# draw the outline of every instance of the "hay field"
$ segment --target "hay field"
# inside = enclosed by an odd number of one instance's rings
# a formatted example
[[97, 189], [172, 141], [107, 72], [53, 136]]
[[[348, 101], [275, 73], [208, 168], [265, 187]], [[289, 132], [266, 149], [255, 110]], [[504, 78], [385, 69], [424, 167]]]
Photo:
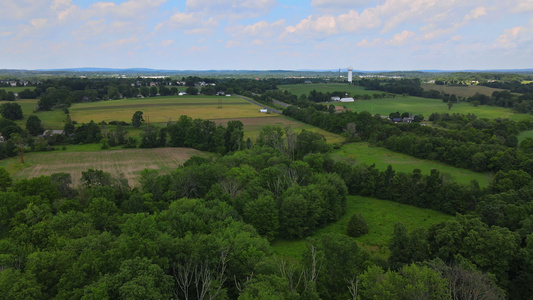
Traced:
[[307, 95], [313, 90], [324, 93], [328, 92], [343, 91], [348, 92], [351, 96], [368, 94], [371, 95], [375, 93], [383, 93], [379, 91], [365, 90], [364, 87], [356, 85], [350, 85], [347, 83], [344, 84], [340, 83], [317, 83], [313, 84], [299, 84], [283, 85], [279, 85], [278, 88], [283, 91], [287, 90], [291, 93], [299, 97], [302, 93]]
[[210, 119], [236, 118], [247, 117], [266, 117], [267, 118], [275, 115], [271, 114], [259, 113], [259, 107], [237, 97], [197, 96], [170, 96], [168, 97], [159, 97], [139, 99], [130, 99], [106, 101], [87, 103], [76, 103], [69, 108], [71, 118], [79, 123], [86, 123], [92, 120], [96, 122], [104, 121], [108, 122], [113, 120], [130, 122], [133, 114], [137, 111], [143, 111], [144, 119], [149, 119], [150, 123], [165, 123], [170, 120], [175, 121], [182, 115], [186, 115], [193, 118]]
[[432, 169], [438, 169], [442, 174], [446, 174], [459, 183], [467, 185], [473, 180], [477, 180], [480, 186], [484, 187], [488, 186], [491, 176], [488, 174], [475, 172], [470, 170], [458, 168], [434, 161], [415, 158], [407, 155], [391, 151], [385, 148], [371, 146], [369, 143], [351, 143], [342, 146], [339, 150], [335, 150], [332, 154], [333, 159], [344, 160], [357, 163], [363, 163], [367, 165], [375, 164], [376, 168], [384, 172], [390, 164], [396, 172], [412, 173], [413, 169], [420, 169], [422, 174], [429, 175]]
[[266, 118], [262, 117], [240, 118], [220, 119], [214, 120], [217, 124], [224, 125], [231, 120], [239, 120], [243, 123], [245, 138], [250, 136], [254, 141], [258, 137], [260, 132], [263, 127], [268, 125], [273, 126], [277, 126], [283, 129], [289, 128], [297, 132], [304, 130], [312, 131], [324, 135], [328, 143], [341, 143], [346, 139], [341, 136], [304, 123], [284, 116], [275, 115], [272, 117]]
[[433, 83], [422, 83], [421, 86], [424, 90], [435, 90], [449, 94], [454, 94], [459, 97], [469, 97], [473, 96], [477, 93], [486, 95], [491, 96], [494, 91], [501, 91], [504, 89], [499, 89], [479, 85], [457, 86], [437, 85]]
[[[156, 148], [154, 149], [126, 149], [106, 151], [95, 151], [63, 152], [59, 150], [51, 152], [32, 153], [25, 155], [25, 163], [28, 167], [18, 170], [13, 176], [16, 180], [25, 178], [29, 178], [61, 172], [70, 173], [72, 177], [74, 186], [80, 184], [81, 172], [90, 168], [102, 170], [116, 176], [122, 173], [132, 187], [137, 184], [140, 172], [145, 169], [158, 169], [161, 174], [167, 174], [181, 165], [189, 158], [194, 155], [203, 155], [203, 152], [194, 149], [186, 148]], [[16, 158], [11, 160], [11, 164], [20, 164]]]
[[532, 115], [517, 113], [510, 109], [494, 106], [480, 105], [475, 107], [466, 102], [455, 103], [449, 110], [447, 104], [441, 101], [443, 100], [409, 96], [407, 97], [398, 96], [394, 98], [390, 98], [366, 100], [357, 100], [351, 103], [336, 103], [337, 106], [345, 106], [358, 112], [363, 111], [367, 111], [373, 114], [389, 115], [392, 112], [408, 112], [414, 114], [421, 114], [427, 119], [433, 113], [449, 113], [474, 114], [479, 118], [485, 118], [489, 119], [500, 118], [506, 118], [517, 121], [531, 119]]

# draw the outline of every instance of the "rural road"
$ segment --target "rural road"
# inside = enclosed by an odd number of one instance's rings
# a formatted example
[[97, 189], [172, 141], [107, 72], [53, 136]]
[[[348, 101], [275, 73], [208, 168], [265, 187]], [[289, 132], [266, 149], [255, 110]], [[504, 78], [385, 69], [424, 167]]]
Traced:
[[[243, 96], [238, 95], [234, 95], [236, 96], [247, 101], [251, 103], [259, 106], [268, 110], [268, 111], [280, 114], [282, 114], [282, 112], [278, 110], [273, 109], [266, 106], [248, 98]], [[275, 103], [280, 105], [287, 106], [289, 106], [286, 104], [284, 105], [280, 103], [277, 102], [279, 101], [275, 101]]]

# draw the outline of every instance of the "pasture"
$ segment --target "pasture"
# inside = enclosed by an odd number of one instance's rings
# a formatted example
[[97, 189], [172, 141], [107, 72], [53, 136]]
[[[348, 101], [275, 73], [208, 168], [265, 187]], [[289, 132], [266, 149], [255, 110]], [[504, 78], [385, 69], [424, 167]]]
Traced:
[[[314, 233], [314, 237], [326, 233], [335, 233], [346, 234], [346, 229], [350, 219], [353, 214], [362, 214], [366, 221], [369, 229], [369, 233], [356, 239], [357, 242], [372, 253], [382, 258], [386, 259], [389, 254], [387, 245], [392, 236], [395, 223], [402, 223], [410, 231], [419, 228], [428, 228], [432, 225], [453, 219], [453, 216], [428, 209], [423, 209], [408, 205], [390, 201], [358, 196], [348, 196], [346, 213], [340, 220], [321, 229]], [[272, 244], [274, 250], [279, 254], [299, 259], [306, 246], [306, 239], [298, 240], [275, 240]]]
[[470, 184], [471, 180], [477, 180], [480, 186], [484, 187], [488, 186], [491, 176], [488, 174], [479, 173], [465, 169], [457, 168], [437, 162], [415, 158], [404, 154], [394, 152], [385, 148], [371, 146], [367, 143], [351, 143], [343, 146], [332, 153], [332, 157], [336, 160], [344, 160], [348, 162], [359, 163], [363, 163], [367, 165], [375, 164], [376, 168], [384, 171], [390, 164], [396, 172], [411, 173], [415, 169], [420, 169], [422, 174], [429, 175], [432, 169], [438, 169], [439, 171], [457, 182], [465, 185]]
[[517, 137], [518, 137], [519, 142], [523, 141], [526, 138], [533, 138], [533, 130], [527, 130], [529, 131], [524, 131], [520, 133]]
[[32, 90], [36, 89], [34, 88], [36, 87], [28, 86], [24, 86], [20, 87], [0, 87], [0, 90], [4, 89], [7, 93], [8, 92], [10, 91], [14, 93], [18, 93], [22, 91], [27, 89]]
[[278, 88], [283, 91], [287, 90], [289, 92], [299, 97], [302, 93], [307, 95], [313, 90], [324, 93], [328, 92], [343, 91], [349, 93], [350, 96], [361, 95], [367, 94], [371, 95], [375, 93], [382, 93], [381, 91], [377, 91], [365, 90], [364, 87], [356, 85], [350, 85], [347, 83], [343, 84], [341, 83], [316, 83], [312, 84], [299, 84], [283, 85], [279, 85]]
[[374, 115], [377, 114], [388, 116], [391, 112], [408, 112], [415, 115], [422, 114], [426, 119], [433, 113], [447, 113], [474, 114], [479, 118], [495, 119], [496, 118], [507, 118], [516, 121], [531, 119], [531, 115], [527, 114], [516, 113], [511, 109], [493, 106], [481, 105], [475, 107], [466, 102], [454, 103], [451, 109], [448, 108], [447, 103], [442, 102], [442, 100], [409, 96], [405, 97], [397, 96], [394, 98], [389, 98], [366, 100], [359, 100], [349, 103], [334, 103], [338, 106], [344, 106], [358, 112], [367, 111]]
[[[124, 178], [128, 179], [130, 186], [136, 186], [140, 172], [145, 169], [156, 169], [162, 174], [167, 174], [181, 165], [189, 158], [194, 155], [204, 155], [203, 152], [194, 149], [186, 148], [166, 148], [144, 149], [125, 149], [102, 151], [98, 151], [99, 145], [95, 144], [90, 146], [82, 146], [85, 151], [69, 151], [59, 150], [51, 152], [27, 153], [24, 157], [26, 166], [22, 166], [18, 157], [0, 161], [0, 167], [4, 167], [13, 173], [12, 176], [16, 180], [63, 172], [71, 174], [74, 186], [80, 184], [81, 172], [91, 168], [105, 171], [116, 177], [123, 173]], [[66, 146], [75, 148], [81, 146]]]
[[491, 96], [494, 91], [502, 91], [502, 89], [493, 88], [479, 85], [458, 86], [438, 85], [431, 83], [422, 83], [421, 86], [424, 90], [428, 91], [431, 90], [435, 90], [449, 94], [454, 94], [459, 97], [465, 97], [465, 98], [473, 96], [477, 93], [489, 96]]
[[249, 137], [254, 139], [258, 137], [260, 132], [263, 127], [268, 125], [273, 126], [277, 126], [283, 129], [291, 129], [297, 132], [304, 130], [315, 132], [324, 135], [328, 143], [341, 143], [346, 139], [341, 136], [293, 119], [280, 115], [274, 115], [273, 117], [265, 118], [259, 117], [222, 119], [213, 120], [218, 124], [225, 125], [228, 121], [238, 119], [243, 123], [245, 137]]
[[182, 115], [186, 115], [193, 118], [210, 119], [240, 118], [249, 117], [263, 117], [267, 118], [273, 116], [273, 114], [265, 114], [259, 112], [259, 107], [237, 97], [197, 96], [170, 96], [164, 97], [129, 99], [84, 103], [76, 103], [69, 108], [71, 118], [79, 123], [87, 123], [93, 120], [97, 122], [103, 121], [108, 122], [113, 120], [130, 122], [133, 114], [137, 111], [143, 111], [145, 119], [148, 119], [150, 123], [165, 123], [169, 121], [175, 121]]

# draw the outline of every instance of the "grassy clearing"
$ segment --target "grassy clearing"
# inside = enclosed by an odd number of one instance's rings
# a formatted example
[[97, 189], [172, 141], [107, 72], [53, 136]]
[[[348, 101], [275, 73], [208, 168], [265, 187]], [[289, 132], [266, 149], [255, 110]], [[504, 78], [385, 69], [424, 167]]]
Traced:
[[210, 119], [236, 118], [249, 117], [271, 117], [275, 114], [263, 114], [259, 112], [259, 107], [237, 97], [195, 96], [171, 96], [169, 97], [162, 97], [138, 99], [129, 99], [87, 103], [76, 103], [69, 109], [72, 120], [85, 123], [90, 122], [90, 120], [107, 122], [115, 120], [129, 122], [135, 111], [143, 111], [145, 119], [149, 118], [149, 121], [155, 123], [165, 123], [170, 120], [175, 121], [182, 115], [186, 115], [193, 118]]
[[518, 137], [519, 142], [520, 142], [526, 138], [533, 138], [533, 130], [528, 130], [530, 131], [524, 131], [519, 134]]
[[[451, 219], [454, 217], [442, 213], [427, 209], [423, 209], [412, 206], [389, 201], [357, 196], [348, 196], [347, 207], [347, 212], [344, 217], [335, 223], [317, 231], [313, 236], [316, 236], [327, 233], [338, 233], [345, 234], [349, 220], [354, 213], [362, 214], [366, 221], [369, 228], [369, 233], [356, 239], [362, 246], [381, 258], [387, 258], [389, 254], [387, 245], [393, 233], [393, 228], [396, 223], [403, 223], [409, 231], [419, 228], [428, 228], [432, 225], [437, 224]], [[306, 241], [304, 239], [292, 241], [282, 240], [277, 240], [272, 243], [273, 248], [277, 253], [299, 259], [302, 252], [306, 246]]]
[[36, 89], [35, 88], [35, 87], [28, 86], [24, 86], [22, 87], [0, 87], [0, 90], [5, 90], [7, 92], [12, 91], [10, 92], [17, 93], [18, 93], [27, 89], [32, 90]]
[[367, 94], [371, 95], [375, 93], [382, 93], [379, 91], [374, 91], [366, 90], [361, 86], [344, 84], [340, 83], [331, 84], [325, 83], [321, 83], [317, 84], [303, 84], [283, 85], [277, 86], [281, 90], [286, 90], [295, 95], [300, 96], [302, 93], [307, 95], [313, 90], [324, 93], [328, 92], [343, 91], [349, 93], [350, 96], [360, 95]]
[[477, 93], [486, 95], [491, 96], [494, 91], [501, 91], [504, 89], [499, 89], [479, 85], [457, 86], [437, 85], [433, 83], [422, 83], [421, 86], [424, 90], [435, 90], [449, 94], [454, 94], [459, 97], [469, 97], [473, 96]]
[[103, 151], [96, 149], [100, 145], [95, 144], [91, 145], [67, 146], [67, 151], [59, 150], [52, 152], [30, 153], [25, 155], [25, 167], [21, 166], [18, 157], [0, 161], [0, 167], [5, 167], [13, 176], [14, 180], [29, 178], [61, 172], [70, 173], [75, 185], [79, 183], [81, 176], [81, 172], [90, 168], [102, 170], [116, 176], [122, 173], [132, 186], [136, 185], [140, 172], [145, 169], [155, 169], [159, 170], [160, 174], [167, 174], [181, 165], [190, 157], [194, 155], [204, 155], [203, 152], [194, 149], [186, 148], [129, 149], [123, 149]]
[[447, 104], [437, 99], [407, 96], [409, 97], [396, 96], [398, 97], [392, 98], [365, 100], [356, 100], [355, 102], [338, 104], [340, 106], [345, 106], [356, 111], [367, 111], [373, 114], [389, 115], [392, 112], [408, 112], [414, 114], [422, 114], [426, 119], [433, 113], [449, 113], [474, 114], [479, 118], [485, 118], [489, 119], [500, 118], [506, 118], [517, 121], [531, 119], [531, 115], [517, 113], [510, 109], [493, 106], [480, 105], [475, 107], [465, 102], [456, 103], [449, 110]]
[[[249, 118], [236, 118], [244, 124], [245, 137], [249, 137], [255, 139], [258, 137], [260, 132], [263, 127], [268, 125], [281, 127], [283, 129], [290, 128], [297, 132], [301, 132], [302, 129], [319, 133], [325, 136], [328, 143], [339, 143], [345, 141], [344, 137], [301, 122], [282, 116], [275, 116], [268, 118], [261, 118], [257, 117]], [[219, 119], [213, 120], [219, 124], [225, 125], [229, 120], [235, 120], [235, 118], [231, 119]]]
[[363, 163], [368, 165], [375, 164], [377, 169], [385, 170], [390, 164], [396, 172], [412, 173], [413, 169], [419, 168], [423, 174], [429, 175], [432, 169], [438, 169], [441, 173], [446, 174], [459, 183], [464, 184], [469, 184], [473, 179], [477, 180], [481, 187], [488, 186], [491, 175], [487, 174], [479, 173], [464, 169], [454, 167], [440, 163], [428, 160], [419, 159], [403, 154], [394, 152], [384, 148], [371, 146], [367, 143], [353, 143], [342, 146], [340, 149], [334, 151], [332, 155], [335, 159], [352, 161], [356, 163]]

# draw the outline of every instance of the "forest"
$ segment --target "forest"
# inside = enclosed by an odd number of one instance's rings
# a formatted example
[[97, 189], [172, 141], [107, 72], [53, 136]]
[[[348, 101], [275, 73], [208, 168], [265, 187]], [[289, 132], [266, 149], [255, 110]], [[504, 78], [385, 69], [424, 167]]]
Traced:
[[[332, 157], [331, 151], [343, 145], [329, 145], [321, 134], [306, 130], [298, 132], [277, 126], [264, 126], [256, 139], [244, 138], [244, 124], [237, 119], [221, 126], [212, 121], [183, 116], [165, 126], [147, 124], [138, 110], [128, 122], [78, 124], [66, 117], [65, 136], [36, 137], [43, 130], [39, 117], [27, 118], [24, 129], [6, 114], [0, 121], [0, 130], [8, 139], [0, 144], [0, 158], [18, 155], [25, 142], [32, 151], [45, 151], [69, 144], [100, 143], [102, 148], [120, 145], [126, 148], [187, 147], [210, 152], [207, 156], [193, 156], [180, 167], [167, 174], [148, 169], [141, 172], [138, 186], [133, 186], [123, 177], [95, 169], [81, 170], [81, 182], [76, 182], [66, 173], [15, 180], [6, 169], [0, 167], [0, 299], [115, 299], [119, 298], [168, 299], [528, 299], [533, 293], [533, 157], [533, 138], [517, 139], [521, 132], [533, 129], [533, 122], [502, 119], [481, 119], [471, 114], [433, 114], [427, 117], [432, 126], [425, 126], [419, 122], [395, 124], [379, 115], [352, 111], [337, 112], [328, 105], [317, 103], [329, 95], [317, 91], [299, 97], [276, 89], [278, 84], [299, 82], [291, 79], [248, 80], [244, 78], [215, 81], [217, 89], [249, 95], [262, 102], [283, 101], [294, 104], [283, 110], [284, 115], [346, 137], [346, 142], [367, 142], [415, 157], [439, 161], [453, 166], [494, 174], [488, 186], [482, 187], [475, 181], [461, 185], [435, 169], [426, 175], [417, 169], [407, 173], [396, 171], [391, 165], [385, 170]], [[455, 216], [449, 221], [409, 231], [399, 222], [389, 240], [387, 256], [378, 256], [355, 240], [368, 231], [364, 216], [352, 215], [345, 234], [332, 233], [316, 235], [317, 230], [334, 223], [346, 214], [347, 202], [352, 195], [371, 197], [438, 211]], [[113, 86], [123, 98], [123, 91], [133, 88], [133, 94], [142, 92], [128, 82], [88, 80], [69, 79], [62, 81], [51, 80], [32, 92], [39, 95], [39, 109], [62, 109], [68, 117], [68, 106], [80, 101], [98, 101], [112, 98]], [[277, 254], [270, 242], [280, 240], [306, 239], [306, 246], [299, 259]], [[398, 94], [415, 92], [418, 80], [404, 79], [380, 91]], [[480, 105], [498, 105], [499, 92]], [[206, 78], [182, 78], [191, 87]], [[141, 131], [137, 138], [127, 134], [132, 127]], [[5, 105], [1, 112], [17, 109]]]

